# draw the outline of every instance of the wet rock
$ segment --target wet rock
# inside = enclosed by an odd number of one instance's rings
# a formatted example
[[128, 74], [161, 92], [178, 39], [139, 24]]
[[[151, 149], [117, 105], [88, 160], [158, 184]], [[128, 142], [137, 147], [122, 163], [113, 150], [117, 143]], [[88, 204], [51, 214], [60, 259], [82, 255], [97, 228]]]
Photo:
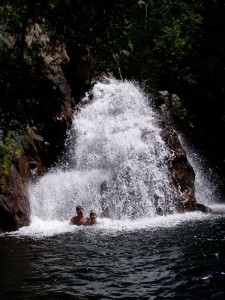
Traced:
[[196, 210], [199, 211], [203, 212], [204, 213], [211, 213], [214, 211], [212, 209], [202, 204], [198, 203], [196, 203]]
[[20, 166], [18, 171], [14, 164], [10, 165], [10, 170], [9, 175], [7, 179], [7, 187], [4, 194], [0, 195], [0, 229], [2, 232], [19, 230], [18, 229], [23, 226], [29, 225], [30, 219], [30, 210], [29, 199], [26, 186], [26, 181], [22, 179], [20, 172], [27, 173], [27, 165], [22, 162]]
[[176, 196], [175, 205], [178, 212], [188, 212], [198, 210], [206, 212], [211, 212], [210, 208], [196, 202], [195, 193], [195, 173], [192, 166], [189, 162], [185, 151], [179, 139], [178, 135], [173, 126], [165, 122], [161, 122], [162, 130], [162, 137], [170, 150], [172, 155], [168, 162], [168, 168], [170, 175], [171, 182], [171, 186], [174, 191]]
[[[12, 150], [10, 153], [10, 168], [7, 167], [7, 173], [0, 167], [0, 178], [2, 185], [0, 192], [0, 232], [12, 231], [29, 224], [30, 220], [30, 209], [29, 198], [27, 192], [27, 181], [33, 177], [44, 174], [47, 168], [53, 164], [56, 160], [58, 155], [63, 149], [66, 130], [71, 126], [73, 114], [74, 100], [71, 94], [71, 90], [63, 71], [63, 66], [69, 62], [69, 58], [66, 52], [65, 45], [51, 40], [38, 24], [34, 24], [27, 28], [26, 45], [26, 63], [35, 75], [30, 79], [23, 78], [24, 90], [20, 93], [23, 98], [23, 109], [28, 121], [27, 129], [20, 130], [20, 123], [14, 121], [15, 125], [9, 124], [7, 130], [10, 128], [10, 140], [20, 148], [22, 154], [18, 156]], [[4, 138], [1, 142], [4, 149]], [[1, 157], [4, 161], [4, 152]], [[35, 126], [30, 126], [30, 124], [35, 124]]]
[[183, 121], [187, 119], [187, 111], [183, 104], [181, 99], [175, 94], [172, 94], [167, 91], [158, 91], [158, 93], [154, 100], [154, 101], [159, 109], [163, 116], [169, 119], [171, 119], [179, 121]]

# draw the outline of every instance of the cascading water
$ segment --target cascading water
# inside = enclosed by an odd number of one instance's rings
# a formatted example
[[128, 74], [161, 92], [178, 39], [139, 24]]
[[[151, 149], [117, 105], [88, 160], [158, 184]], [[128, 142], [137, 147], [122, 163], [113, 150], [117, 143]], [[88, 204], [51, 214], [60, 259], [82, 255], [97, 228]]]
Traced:
[[165, 213], [173, 208], [173, 194], [169, 185], [166, 166], [166, 161], [171, 154], [167, 149], [160, 135], [160, 129], [157, 123], [157, 116], [149, 104], [149, 100], [135, 83], [108, 80], [104, 82], [95, 83], [92, 91], [84, 97], [79, 110], [75, 115], [72, 127], [68, 135], [68, 149], [66, 161], [44, 176], [34, 184], [30, 185], [29, 189], [32, 206], [32, 215], [44, 220], [68, 220], [75, 212], [76, 205], [81, 205], [88, 210], [93, 208], [100, 216], [112, 219], [150, 217], [155, 216], [157, 205]]

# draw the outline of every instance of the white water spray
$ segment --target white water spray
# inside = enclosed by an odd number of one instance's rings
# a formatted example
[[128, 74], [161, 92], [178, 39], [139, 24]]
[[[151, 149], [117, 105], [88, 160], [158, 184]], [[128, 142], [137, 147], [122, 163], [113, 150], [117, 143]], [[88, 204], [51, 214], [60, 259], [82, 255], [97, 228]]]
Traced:
[[68, 220], [75, 212], [76, 205], [82, 205], [87, 210], [94, 209], [102, 217], [108, 217], [112, 219], [150, 217], [156, 216], [156, 206], [160, 206], [164, 213], [173, 208], [173, 194], [169, 186], [169, 180], [167, 174], [166, 161], [170, 155], [160, 135], [160, 129], [157, 123], [157, 116], [149, 104], [149, 100], [141, 90], [134, 83], [111, 80], [106, 82], [95, 84], [92, 91], [83, 100], [83, 107], [75, 114], [72, 128], [68, 134], [68, 156], [64, 166], [59, 166], [44, 176], [34, 184], [30, 185], [29, 189], [32, 208], [32, 216], [44, 220]]

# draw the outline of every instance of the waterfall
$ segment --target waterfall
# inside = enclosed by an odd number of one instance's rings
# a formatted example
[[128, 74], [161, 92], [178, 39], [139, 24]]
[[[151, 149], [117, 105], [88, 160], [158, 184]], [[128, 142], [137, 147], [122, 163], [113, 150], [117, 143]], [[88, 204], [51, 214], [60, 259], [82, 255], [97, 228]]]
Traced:
[[67, 147], [67, 152], [62, 162], [34, 183], [29, 184], [29, 191], [31, 202], [32, 216], [45, 220], [54, 220], [65, 221], [75, 214], [75, 206], [82, 205], [87, 211], [94, 209], [100, 217], [115, 219], [135, 219], [143, 217], [154, 217], [158, 206], [164, 214], [169, 210], [173, 210], [173, 193], [170, 187], [167, 173], [166, 162], [171, 155], [160, 135], [161, 130], [158, 124], [159, 117], [151, 106], [151, 101], [136, 83], [108, 79], [103, 82], [96, 83], [91, 91], [86, 94], [74, 115], [72, 127], [68, 132]]

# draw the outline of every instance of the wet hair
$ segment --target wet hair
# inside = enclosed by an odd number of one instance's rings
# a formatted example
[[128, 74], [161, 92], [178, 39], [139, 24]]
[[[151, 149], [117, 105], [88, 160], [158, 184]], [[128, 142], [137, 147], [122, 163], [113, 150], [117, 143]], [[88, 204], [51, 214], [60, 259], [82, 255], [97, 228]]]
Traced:
[[78, 206], [77, 205], [76, 210], [81, 209], [83, 209], [82, 206]]
[[91, 212], [90, 210], [90, 215], [95, 215], [97, 218], [97, 214], [92, 210]]

